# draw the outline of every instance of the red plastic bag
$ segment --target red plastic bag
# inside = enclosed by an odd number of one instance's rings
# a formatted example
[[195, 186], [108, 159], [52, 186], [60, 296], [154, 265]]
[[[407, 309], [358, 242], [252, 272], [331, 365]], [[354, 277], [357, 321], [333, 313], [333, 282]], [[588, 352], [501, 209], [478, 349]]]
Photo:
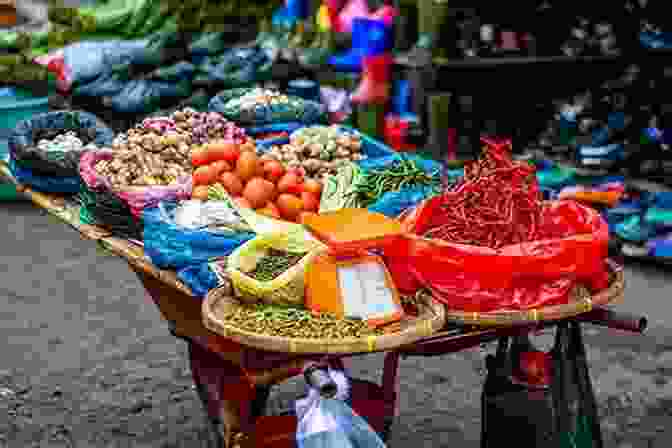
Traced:
[[572, 201], [551, 202], [545, 210], [542, 223], [546, 232], [555, 238], [505, 246], [497, 250], [486, 247], [465, 245], [417, 237], [425, 232], [430, 217], [441, 204], [441, 198], [437, 197], [425, 201], [411, 213], [401, 218], [408, 234], [382, 249], [389, 263], [388, 267], [402, 293], [411, 293], [414, 286], [421, 285], [430, 289], [436, 298], [453, 309], [469, 312], [489, 312], [499, 310], [522, 310], [566, 303], [573, 286], [579, 281], [595, 292], [608, 287], [608, 270], [606, 264], [609, 236], [608, 226], [597, 211]]

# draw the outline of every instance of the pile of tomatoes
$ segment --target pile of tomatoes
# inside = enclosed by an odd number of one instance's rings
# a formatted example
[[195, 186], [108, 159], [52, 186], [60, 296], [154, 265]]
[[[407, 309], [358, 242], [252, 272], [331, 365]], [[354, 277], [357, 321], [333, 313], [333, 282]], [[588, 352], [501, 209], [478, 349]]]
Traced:
[[240, 207], [250, 208], [266, 216], [299, 223], [303, 213], [313, 213], [318, 212], [322, 189], [322, 185], [318, 180], [306, 178], [304, 171], [300, 168], [287, 169], [282, 163], [270, 157], [257, 155], [254, 143], [250, 141], [241, 144], [225, 141], [216, 141], [191, 150], [191, 158], [194, 169], [192, 198], [197, 199], [208, 200], [209, 186], [220, 184]]

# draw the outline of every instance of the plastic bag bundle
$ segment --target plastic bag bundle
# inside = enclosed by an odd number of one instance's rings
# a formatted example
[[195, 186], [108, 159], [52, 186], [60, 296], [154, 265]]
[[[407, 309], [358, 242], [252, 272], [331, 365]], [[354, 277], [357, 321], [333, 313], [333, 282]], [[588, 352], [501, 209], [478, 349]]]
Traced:
[[[251, 302], [261, 301], [271, 304], [303, 305], [305, 290], [304, 274], [309, 263], [317, 254], [319, 248], [323, 247], [319, 242], [302, 238], [289, 234], [268, 234], [260, 234], [260, 235], [242, 245], [231, 254], [228, 260], [227, 272], [230, 276], [237, 295]], [[299, 262], [271, 281], [259, 281], [245, 274], [254, 270], [258, 263], [267, 253], [271, 249], [296, 254], [305, 254]]]
[[111, 97], [109, 104], [112, 109], [117, 112], [133, 114], [149, 113], [155, 110], [169, 102], [188, 97], [191, 93], [191, 84], [189, 80], [177, 82], [171, 82], [157, 81], [145, 79], [134, 79], [126, 82], [122, 90]]
[[[566, 303], [576, 282], [584, 284], [592, 291], [600, 291], [608, 285], [608, 274], [605, 260], [608, 252], [609, 232], [608, 225], [597, 211], [572, 201], [556, 201], [546, 207], [543, 222], [553, 226], [554, 231], [571, 235], [564, 238], [553, 238], [508, 245], [495, 250], [489, 247], [460, 244], [417, 236], [401, 237], [396, 243], [385, 248], [384, 253], [393, 263], [390, 269], [396, 283], [407, 285], [422, 285], [432, 290], [433, 296], [454, 309], [469, 312], [485, 312], [499, 310], [521, 310]], [[410, 234], [422, 235], [426, 232], [422, 222], [442, 204], [441, 197], [434, 197], [423, 202], [411, 213], [401, 219]]]
[[317, 389], [311, 387], [306, 398], [296, 401], [295, 407], [298, 423], [296, 438], [298, 448], [385, 448], [385, 444], [379, 436], [363, 418], [355, 413], [346, 402], [349, 398], [348, 381], [343, 372], [338, 370], [329, 369], [329, 375], [337, 386], [337, 392], [335, 398], [322, 398]]
[[201, 263], [203, 264], [189, 266], [177, 271], [177, 278], [188, 286], [196, 297], [202, 298], [206, 296], [209, 291], [219, 286], [219, 281], [217, 275], [213, 272], [208, 263]]
[[278, 104], [252, 107], [246, 107], [241, 103], [241, 98], [256, 91], [261, 92], [257, 89], [242, 88], [226, 90], [213, 97], [209, 105], [210, 110], [220, 113], [229, 119], [245, 126], [254, 126], [278, 123], [292, 123], [315, 124], [322, 122], [325, 117], [325, 109], [323, 105], [297, 97], [287, 96], [287, 102]]
[[80, 221], [85, 224], [96, 225], [104, 227], [108, 229], [116, 236], [131, 239], [142, 240], [142, 226], [133, 216], [129, 207], [114, 194], [106, 190], [96, 191], [92, 191], [84, 186], [78, 197], [80, 205]]
[[11, 156], [21, 167], [32, 170], [35, 174], [49, 176], [77, 177], [80, 157], [87, 147], [77, 150], [66, 151], [56, 150], [44, 151], [37, 146], [36, 138], [39, 132], [47, 131], [60, 132], [72, 131], [83, 140], [85, 146], [90, 143], [99, 147], [110, 145], [114, 138], [114, 132], [98, 118], [90, 113], [82, 111], [56, 111], [37, 115], [30, 119], [19, 122], [9, 137], [8, 144]]
[[9, 165], [10, 171], [18, 183], [29, 186], [36, 190], [47, 193], [78, 193], [82, 187], [82, 183], [79, 177], [57, 177], [41, 176], [34, 173], [31, 170], [19, 167], [13, 159], [9, 159]]
[[221, 231], [210, 230], [199, 228], [188, 228], [180, 225], [176, 220], [175, 213], [178, 203], [165, 201], [159, 203], [157, 207], [145, 209], [142, 215], [144, 230], [144, 250], [154, 264], [161, 268], [169, 268], [180, 269], [190, 266], [205, 263], [216, 257], [228, 256], [237, 248], [254, 237], [254, 233], [231, 230]]
[[198, 68], [198, 72], [194, 78], [194, 85], [217, 85], [223, 88], [239, 88], [246, 87], [258, 82], [270, 79], [271, 71], [273, 62], [266, 53], [256, 46], [249, 48], [238, 48], [232, 49], [217, 57], [206, 57]]

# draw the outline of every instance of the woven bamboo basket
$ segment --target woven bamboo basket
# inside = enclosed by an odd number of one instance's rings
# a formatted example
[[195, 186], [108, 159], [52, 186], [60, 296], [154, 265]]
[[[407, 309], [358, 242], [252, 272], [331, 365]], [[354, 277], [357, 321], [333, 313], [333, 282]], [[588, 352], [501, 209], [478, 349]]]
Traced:
[[399, 331], [387, 334], [357, 338], [333, 339], [320, 339], [290, 338], [254, 333], [232, 326], [219, 317], [232, 308], [241, 306], [240, 302], [236, 299], [226, 295], [226, 289], [217, 288], [211, 291], [203, 302], [202, 313], [205, 327], [217, 334], [233, 340], [242, 345], [268, 351], [288, 353], [321, 354], [349, 354], [385, 351], [411, 344], [416, 341], [430, 336], [443, 327], [445, 323], [445, 315], [444, 306], [432, 300], [430, 296], [421, 296], [418, 306], [419, 313], [417, 317], [408, 318], [401, 321]]
[[545, 321], [552, 321], [570, 318], [591, 311], [594, 307], [604, 306], [622, 300], [625, 286], [623, 270], [619, 268], [612, 268], [610, 287], [593, 295], [584, 287], [580, 285], [575, 287], [568, 303], [520, 311], [502, 311], [482, 313], [474, 312], [465, 312], [446, 308], [446, 321], [465, 325], [486, 326], [505, 326], [528, 325]]

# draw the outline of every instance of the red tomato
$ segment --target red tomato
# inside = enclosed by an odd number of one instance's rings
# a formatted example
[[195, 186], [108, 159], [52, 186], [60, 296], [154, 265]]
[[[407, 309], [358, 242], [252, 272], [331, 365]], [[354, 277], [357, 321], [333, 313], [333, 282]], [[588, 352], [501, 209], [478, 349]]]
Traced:
[[303, 211], [313, 212], [317, 212], [319, 209], [320, 201], [320, 197], [316, 194], [305, 191], [301, 193], [301, 199], [303, 203]]
[[312, 193], [319, 196], [321, 194], [322, 190], [322, 185], [319, 181], [312, 179], [306, 179], [303, 185], [303, 191], [307, 192]]
[[208, 157], [210, 161], [215, 161], [222, 160], [227, 161], [230, 165], [236, 162], [240, 154], [240, 149], [239, 151], [238, 145], [232, 142], [214, 142], [207, 145]]
[[276, 161], [269, 161], [264, 164], [264, 177], [270, 181], [276, 183], [282, 178], [285, 173], [284, 166], [280, 162]]
[[209, 185], [213, 183], [217, 180], [217, 174], [213, 166], [206, 165], [205, 166], [201, 166], [196, 169], [193, 175], [193, 183], [195, 186], [204, 185]]
[[208, 164], [208, 155], [206, 149], [203, 147], [196, 147], [191, 150], [191, 161], [193, 166], [200, 166]]
[[211, 165], [217, 174], [217, 177], [221, 176], [222, 173], [231, 171], [232, 170], [231, 166], [227, 161], [223, 160], [214, 161]]
[[251, 205], [245, 198], [241, 197], [237, 197], [233, 199], [233, 201], [238, 207], [251, 209], [252, 207]]
[[302, 186], [302, 181], [300, 177], [296, 173], [292, 172], [287, 172], [278, 182], [278, 192], [283, 193], [300, 194]]

